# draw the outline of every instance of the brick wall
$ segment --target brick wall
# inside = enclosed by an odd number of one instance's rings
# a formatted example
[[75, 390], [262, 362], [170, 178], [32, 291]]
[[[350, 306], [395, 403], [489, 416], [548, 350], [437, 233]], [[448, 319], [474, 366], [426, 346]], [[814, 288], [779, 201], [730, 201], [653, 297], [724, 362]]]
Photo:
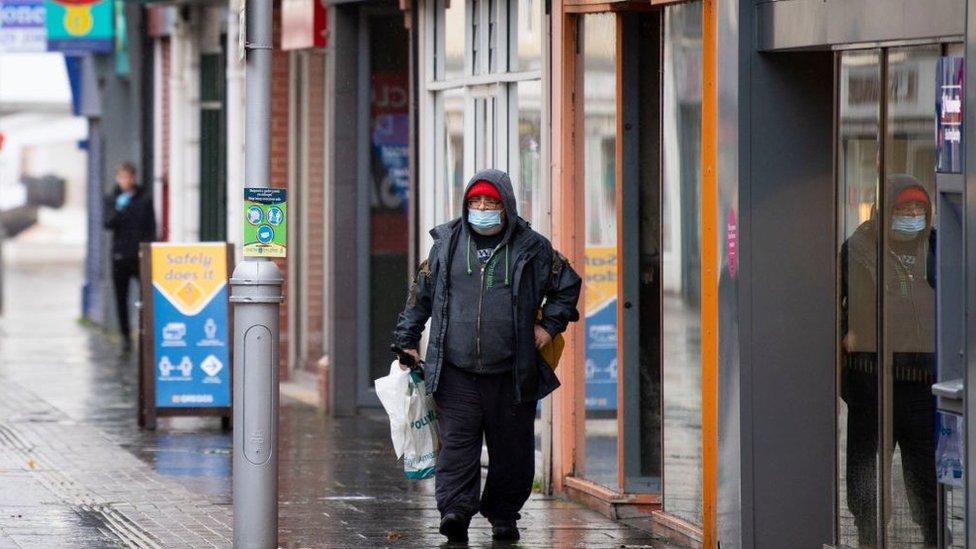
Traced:
[[307, 140], [309, 153], [305, 161], [308, 178], [307, 203], [306, 208], [308, 219], [305, 237], [307, 244], [307, 254], [305, 261], [307, 272], [307, 287], [301, 289], [307, 305], [307, 315], [302, 324], [306, 327], [307, 355], [303, 358], [303, 366], [314, 372], [318, 361], [324, 351], [323, 322], [324, 316], [324, 227], [327, 217], [324, 208], [324, 157], [326, 137], [325, 132], [325, 51], [312, 49], [308, 54], [308, 94], [307, 103], [308, 133]]
[[[289, 82], [290, 74], [288, 53], [279, 49], [280, 41], [280, 0], [274, 2], [273, 19], [273, 43], [276, 47], [273, 51], [271, 93], [271, 143], [270, 174], [271, 186], [277, 188], [288, 188], [289, 132]], [[284, 304], [280, 309], [280, 316], [279, 379], [287, 379], [289, 374], [287, 359], [290, 336], [288, 328], [288, 309]], [[288, 292], [292, 290], [288, 286], [288, 269], [286, 260], [275, 260], [284, 279], [283, 292], [286, 305]], [[295, 195], [290, 191], [288, 200], [295, 201]]]

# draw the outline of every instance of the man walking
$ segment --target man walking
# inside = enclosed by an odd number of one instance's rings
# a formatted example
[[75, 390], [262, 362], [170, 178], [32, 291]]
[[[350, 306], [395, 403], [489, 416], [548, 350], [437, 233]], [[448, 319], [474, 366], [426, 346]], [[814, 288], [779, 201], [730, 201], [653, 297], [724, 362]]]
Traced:
[[[394, 334], [395, 345], [419, 362], [418, 344], [427, 319], [432, 320], [424, 371], [427, 390], [433, 394], [438, 408], [441, 447], [436, 468], [436, 498], [441, 517], [440, 532], [453, 542], [466, 541], [469, 522], [478, 511], [493, 524], [493, 539], [517, 540], [519, 511], [531, 493], [534, 471], [534, 423], [537, 401], [560, 386], [551, 366], [538, 353], [579, 316], [577, 306], [582, 280], [550, 243], [518, 216], [514, 191], [508, 175], [495, 169], [478, 172], [467, 184], [461, 217], [431, 230], [434, 243], [415, 280]], [[481, 446], [484, 438], [489, 452], [489, 469], [483, 493], [479, 499]]]
[[112, 275], [116, 298], [117, 314], [121, 334], [123, 341], [123, 353], [130, 353], [132, 345], [130, 334], [128, 297], [130, 280], [134, 277], [139, 280], [139, 263], [138, 256], [140, 243], [154, 241], [156, 233], [155, 216], [151, 197], [136, 181], [136, 170], [132, 164], [123, 163], [117, 166], [115, 173], [116, 187], [111, 195], [105, 200], [105, 228], [112, 232]]

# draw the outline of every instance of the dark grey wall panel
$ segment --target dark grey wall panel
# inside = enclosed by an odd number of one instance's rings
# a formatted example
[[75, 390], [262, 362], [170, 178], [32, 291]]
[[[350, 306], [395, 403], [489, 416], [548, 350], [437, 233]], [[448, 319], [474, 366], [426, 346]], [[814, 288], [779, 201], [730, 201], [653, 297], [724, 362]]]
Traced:
[[749, 347], [751, 377], [741, 380], [750, 385], [752, 438], [752, 492], [755, 547], [780, 548], [787, 539], [792, 547], [818, 547], [832, 540], [834, 508], [835, 379], [834, 186], [832, 164], [833, 59], [830, 52], [760, 54], [754, 52], [748, 57], [750, 117], [745, 135], [748, 139], [741, 184], [749, 193], [748, 230], [745, 243], [749, 279], [739, 282], [750, 286], [751, 323], [741, 344]]
[[[358, 270], [357, 251], [359, 246], [357, 206], [359, 133], [358, 56], [351, 53], [358, 51], [359, 10], [354, 6], [337, 6], [330, 11], [331, 40], [336, 51], [341, 53], [330, 58], [329, 70], [335, 93], [331, 98], [333, 118], [331, 147], [332, 161], [330, 166], [329, 183], [330, 224], [332, 235], [327, 245], [329, 271], [326, 275], [327, 290], [330, 294], [329, 346], [331, 362], [329, 396], [333, 414], [339, 417], [356, 413], [357, 362], [358, 354], [357, 342], [358, 286], [360, 278]], [[363, 251], [368, 245], [362, 242]]]
[[843, 44], [962, 37], [965, 31], [965, 0], [783, 0], [756, 3], [759, 50], [818, 48]]

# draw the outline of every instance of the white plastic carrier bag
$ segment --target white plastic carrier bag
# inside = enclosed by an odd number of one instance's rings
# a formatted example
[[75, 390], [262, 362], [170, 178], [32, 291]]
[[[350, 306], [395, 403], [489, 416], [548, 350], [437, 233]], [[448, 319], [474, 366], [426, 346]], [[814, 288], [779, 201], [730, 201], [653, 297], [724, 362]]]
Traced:
[[436, 458], [439, 448], [436, 409], [433, 398], [427, 395], [424, 383], [416, 372], [400, 370], [398, 360], [391, 362], [390, 373], [386, 376], [375, 380], [374, 385], [378, 398], [389, 416], [392, 441], [397, 458], [402, 457], [405, 476], [411, 479], [424, 479], [434, 476]]

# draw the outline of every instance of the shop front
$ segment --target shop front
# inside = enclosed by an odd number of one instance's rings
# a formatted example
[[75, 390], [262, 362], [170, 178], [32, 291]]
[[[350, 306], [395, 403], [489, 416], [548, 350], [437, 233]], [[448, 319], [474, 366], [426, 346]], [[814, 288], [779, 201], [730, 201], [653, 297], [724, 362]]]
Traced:
[[322, 199], [325, 215], [317, 221], [324, 224], [324, 344], [329, 359], [325, 392], [331, 412], [341, 415], [355, 414], [359, 408], [380, 406], [371, 382], [389, 372], [389, 339], [409, 281], [410, 230], [412, 195], [410, 165], [410, 127], [411, 107], [409, 89], [412, 62], [410, 33], [406, 25], [408, 19], [395, 2], [333, 2], [328, 11], [330, 45], [327, 49], [324, 98], [327, 139], [324, 158], [325, 193]]
[[964, 78], [965, 2], [876, 2], [865, 0], [836, 4], [788, 0], [770, 3], [733, 2], [715, 11], [718, 67], [703, 77], [717, 86], [716, 152], [718, 216], [728, 203], [735, 217], [734, 275], [728, 238], [719, 233], [720, 270], [716, 281], [719, 307], [717, 509], [714, 539], [706, 534], [706, 543], [741, 547], [776, 546], [788, 538], [794, 546], [869, 547], [964, 547], [973, 545], [964, 469], [968, 458], [964, 401], [971, 337], [964, 305], [971, 266], [963, 240], [973, 213], [963, 198], [967, 183], [960, 157], [966, 132]]
[[655, 512], [656, 521], [700, 540], [703, 520], [701, 381], [702, 339], [701, 242], [702, 4], [698, 2], [660, 6], [625, 4], [578, 4], [566, 2], [554, 22], [554, 65], [559, 64], [561, 77], [555, 81], [559, 121], [553, 130], [556, 165], [562, 176], [554, 181], [553, 224], [556, 243], [581, 270], [585, 281], [582, 321], [573, 327], [572, 360], [560, 374], [565, 387], [556, 395], [556, 485], [618, 517], [633, 509]]
[[508, 2], [431, 0], [413, 5], [417, 26], [418, 250], [430, 245], [424, 229], [459, 215], [463, 184], [478, 168], [497, 167], [512, 173], [523, 216], [550, 238], [585, 278], [580, 321], [571, 326], [559, 375], [563, 386], [539, 408], [543, 485], [617, 516], [652, 515], [654, 524], [709, 547], [803, 546], [961, 547], [970, 534], [963, 462], [974, 461], [965, 446], [962, 398], [971, 331], [965, 321], [966, 267], [976, 252], [964, 194], [963, 135], [964, 2], [938, 1], [924, 9], [909, 1], [781, 2]]

